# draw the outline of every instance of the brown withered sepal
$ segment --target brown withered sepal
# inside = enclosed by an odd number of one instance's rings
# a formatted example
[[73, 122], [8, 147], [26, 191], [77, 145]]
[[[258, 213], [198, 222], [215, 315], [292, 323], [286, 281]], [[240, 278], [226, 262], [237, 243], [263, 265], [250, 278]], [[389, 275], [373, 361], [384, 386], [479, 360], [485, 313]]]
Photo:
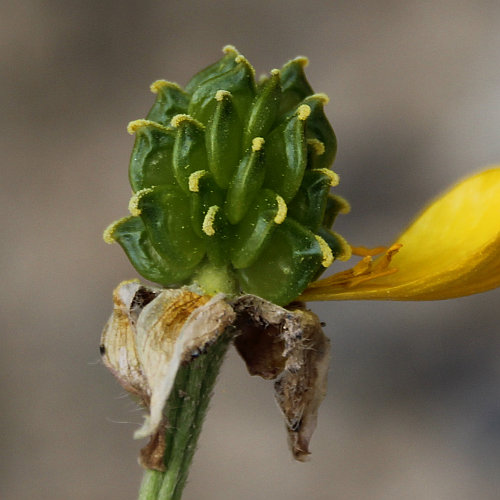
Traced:
[[286, 309], [251, 294], [230, 299], [221, 294], [211, 297], [196, 293], [186, 288], [176, 289], [164, 289], [149, 287], [130, 280], [119, 285], [114, 293], [114, 310], [102, 334], [101, 351], [104, 363], [113, 373], [124, 389], [137, 397], [149, 413], [143, 426], [135, 433], [135, 437], [150, 437], [150, 441], [141, 452], [140, 462], [146, 467], [163, 471], [162, 459], [165, 449], [165, 430], [168, 424], [165, 419], [163, 409], [171, 391], [178, 370], [182, 363], [189, 363], [193, 357], [203, 355], [213, 342], [228, 329], [234, 330], [234, 344], [247, 365], [250, 374], [274, 381], [275, 397], [285, 418], [290, 444], [294, 458], [303, 462], [309, 453], [309, 443], [316, 425], [318, 408], [325, 396], [329, 356], [329, 341], [324, 334], [317, 316], [300, 303], [293, 303]]
[[291, 451], [295, 459], [303, 462], [309, 454], [309, 442], [316, 427], [318, 409], [326, 394], [330, 342], [323, 332], [318, 317], [301, 303], [292, 303], [289, 308], [282, 308], [255, 296], [246, 295], [234, 301], [240, 335], [234, 341], [236, 348], [244, 360], [251, 375], [258, 375], [266, 379], [275, 379], [275, 398], [285, 418]]

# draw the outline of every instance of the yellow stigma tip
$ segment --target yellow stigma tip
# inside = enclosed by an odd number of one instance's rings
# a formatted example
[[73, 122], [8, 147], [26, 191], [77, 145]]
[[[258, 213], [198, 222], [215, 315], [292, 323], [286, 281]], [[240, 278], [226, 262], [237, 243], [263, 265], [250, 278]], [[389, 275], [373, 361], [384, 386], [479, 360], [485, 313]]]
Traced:
[[287, 207], [286, 203], [283, 198], [279, 195], [276, 195], [276, 199], [278, 206], [278, 211], [274, 219], [274, 222], [279, 225], [280, 224], [285, 220], [287, 213]]
[[310, 97], [318, 98], [317, 99], [321, 101], [323, 105], [327, 105], [329, 103], [330, 99], [327, 94], [323, 93], [317, 93]]
[[326, 168], [323, 168], [319, 169], [313, 169], [313, 171], [318, 172], [320, 172], [330, 178], [330, 185], [333, 187], [337, 186], [340, 182], [340, 178], [338, 174], [333, 171]]
[[278, 69], [272, 69], [270, 72], [270, 74], [275, 76], [280, 74], [280, 70]]
[[335, 197], [341, 206], [340, 210], [339, 211], [340, 214], [346, 214], [350, 213], [351, 209], [351, 206], [349, 202], [345, 199], [340, 196], [336, 195]]
[[208, 210], [204, 218], [202, 226], [202, 231], [208, 236], [212, 236], [215, 234], [215, 230], [213, 226], [216, 215], [220, 208], [216, 205], [212, 205]]
[[172, 118], [170, 123], [172, 127], [177, 128], [184, 122], [187, 122], [192, 124], [199, 128], [203, 129], [205, 128], [203, 124], [198, 121], [191, 116], [187, 114], [177, 114]]
[[250, 63], [243, 55], [240, 54], [235, 57], [235, 62], [238, 64], [242, 64], [246, 66], [248, 70], [250, 70], [253, 76], [255, 77], [255, 70], [253, 66]]
[[324, 143], [316, 138], [312, 138], [307, 140], [307, 144], [311, 146], [314, 151], [315, 154], [319, 156], [325, 153], [325, 147]]
[[138, 119], [138, 120], [131, 121], [127, 126], [127, 131], [130, 135], [134, 135], [139, 129], [151, 123], [150, 121], [142, 119]]
[[188, 121], [192, 119], [189, 115], [185, 114], [176, 114], [171, 120], [171, 126], [175, 128], [176, 128], [184, 121]]
[[131, 218], [130, 216], [118, 220], [113, 222], [104, 230], [103, 234], [103, 238], [104, 242], [108, 244], [112, 244], [116, 242], [114, 235], [117, 226], [122, 223]]
[[144, 119], [135, 120], [130, 122], [127, 127], [127, 132], [131, 135], [138, 133], [144, 128], [148, 127], [152, 127], [164, 132], [169, 133], [168, 129], [159, 123], [149, 120]]
[[238, 55], [239, 53], [237, 49], [232, 45], [227, 45], [223, 47], [222, 52], [226, 54], [233, 53]]
[[157, 80], [150, 85], [150, 91], [155, 94], [158, 94], [167, 84], [168, 83], [164, 80]]
[[208, 173], [206, 170], [199, 170], [194, 172], [189, 176], [188, 183], [189, 191], [194, 192], [199, 192], [199, 179]]
[[114, 232], [116, 225], [118, 221], [115, 221], [106, 228], [103, 233], [103, 239], [105, 243], [109, 244], [113, 244], [115, 241], [114, 236]]
[[265, 142], [265, 140], [261, 137], [256, 137], [252, 139], [252, 151], [255, 152], [260, 151], [262, 148]]
[[150, 85], [150, 89], [152, 93], [157, 94], [167, 87], [174, 88], [177, 90], [182, 90], [180, 86], [178, 84], [164, 80], [157, 80]]
[[311, 109], [309, 105], [303, 104], [298, 107], [297, 112], [298, 119], [302, 121], [306, 120], [310, 115], [311, 111]]
[[309, 64], [309, 60], [307, 57], [303, 56], [299, 56], [295, 58], [294, 57], [293, 61], [299, 64], [304, 68], [308, 66]]
[[321, 265], [326, 268], [330, 266], [334, 260], [334, 257], [331, 249], [323, 238], [318, 235], [315, 235], [316, 240], [317, 240], [321, 250], [323, 258]]
[[220, 102], [221, 101], [226, 97], [230, 97], [231, 95], [231, 93], [229, 91], [225, 90], [218, 90], [215, 95], [215, 99]]
[[141, 214], [141, 210], [139, 207], [139, 203], [142, 197], [147, 194], [151, 192], [153, 192], [153, 188], [145, 188], [135, 193], [131, 198], [129, 202], [128, 209], [132, 216], [138, 216]]
[[350, 259], [352, 255], [352, 249], [348, 242], [342, 236], [335, 232], [334, 233], [335, 236], [341, 244], [342, 248], [342, 252], [338, 255], [337, 254], [337, 259], [341, 261], [346, 261]]

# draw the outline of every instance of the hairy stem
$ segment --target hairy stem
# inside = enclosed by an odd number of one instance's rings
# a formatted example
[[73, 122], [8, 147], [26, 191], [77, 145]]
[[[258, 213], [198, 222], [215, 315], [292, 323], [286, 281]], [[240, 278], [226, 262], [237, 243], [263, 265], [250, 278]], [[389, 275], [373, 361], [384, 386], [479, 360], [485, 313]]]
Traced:
[[206, 352], [179, 369], [173, 389], [166, 405], [165, 412], [168, 424], [166, 432], [166, 445], [164, 459], [166, 468], [165, 472], [150, 470], [145, 471], [139, 494], [139, 500], [180, 500], [201, 429], [218, 373], [231, 338], [230, 332], [225, 332], [215, 343], [207, 348]]

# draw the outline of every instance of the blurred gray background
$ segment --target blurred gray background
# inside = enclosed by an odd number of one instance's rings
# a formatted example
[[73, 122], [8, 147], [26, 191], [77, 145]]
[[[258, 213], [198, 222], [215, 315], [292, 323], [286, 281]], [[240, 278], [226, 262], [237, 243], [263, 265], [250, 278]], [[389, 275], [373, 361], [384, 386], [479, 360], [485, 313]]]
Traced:
[[[231, 42], [251, 60], [259, 75], [297, 55], [309, 56], [308, 78], [314, 88], [331, 96], [327, 110], [340, 141], [335, 170], [342, 176], [338, 191], [350, 200], [354, 209], [336, 227], [353, 244], [377, 245], [390, 242], [424, 203], [465, 174], [500, 160], [500, 4], [495, 1], [318, 1], [104, 1], [8, 0], [0, 5], [1, 187], [2, 347], [0, 351], [1, 417], [0, 498], [5, 499], [135, 499], [142, 472], [135, 460], [141, 444], [131, 437], [143, 417], [98, 360], [99, 333], [111, 310], [111, 291], [119, 281], [136, 276], [120, 248], [105, 246], [100, 233], [109, 222], [126, 215], [130, 192], [126, 168], [133, 141], [124, 129], [130, 120], [143, 117], [154, 99], [147, 86], [160, 77], [185, 84], [193, 73], [220, 57], [221, 46]], [[269, 383], [247, 376], [242, 362], [231, 352], [221, 375], [185, 493], [185, 499], [249, 500], [496, 499], [500, 490], [500, 379], [499, 290], [478, 296], [436, 303], [325, 303], [312, 305], [325, 321], [333, 346], [330, 388], [312, 444], [313, 458], [306, 464], [293, 463], [287, 448], [284, 429]]]

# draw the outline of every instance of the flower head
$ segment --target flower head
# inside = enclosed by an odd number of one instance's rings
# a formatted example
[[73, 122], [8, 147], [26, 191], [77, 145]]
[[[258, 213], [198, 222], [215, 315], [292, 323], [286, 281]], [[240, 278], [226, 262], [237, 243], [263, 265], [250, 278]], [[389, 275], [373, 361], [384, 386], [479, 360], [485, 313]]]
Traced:
[[350, 255], [350, 248], [342, 237], [330, 230], [337, 214], [348, 212], [348, 204], [340, 197], [330, 194], [330, 189], [339, 183], [339, 176], [330, 169], [336, 155], [336, 137], [322, 109], [329, 99], [325, 94], [314, 93], [304, 75], [305, 57], [295, 58], [256, 83], [252, 65], [233, 47], [227, 46], [220, 60], [195, 75], [183, 89], [176, 84], [162, 80], [153, 83], [151, 89], [156, 95], [156, 101], [146, 118], [131, 122], [127, 128], [136, 138], [129, 169], [129, 178], [134, 193], [128, 207], [131, 215], [111, 224], [104, 234], [106, 242], [118, 241], [139, 273], [146, 278], [165, 286], [196, 285], [207, 294], [222, 292], [236, 296], [241, 293], [252, 293], [280, 305], [291, 302], [336, 259], [347, 259]]

